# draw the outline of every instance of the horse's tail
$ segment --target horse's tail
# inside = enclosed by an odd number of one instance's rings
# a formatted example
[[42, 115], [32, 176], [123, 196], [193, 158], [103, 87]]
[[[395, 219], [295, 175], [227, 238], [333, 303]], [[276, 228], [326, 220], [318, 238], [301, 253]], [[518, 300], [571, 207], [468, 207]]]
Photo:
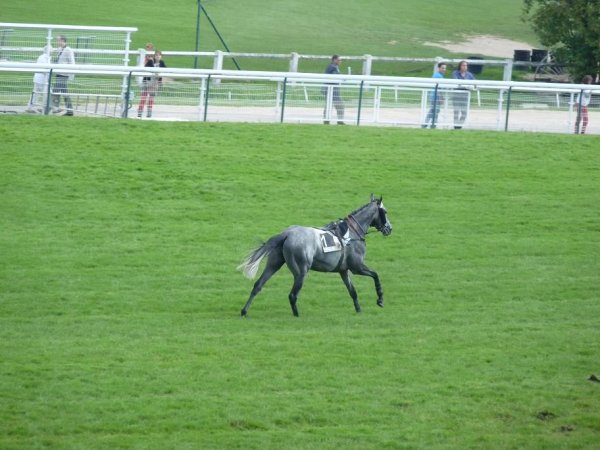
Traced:
[[268, 255], [274, 250], [282, 246], [286, 238], [286, 234], [283, 233], [272, 237], [267, 241], [251, 252], [237, 268], [237, 269], [242, 271], [245, 277], [252, 279], [256, 276], [261, 260]]

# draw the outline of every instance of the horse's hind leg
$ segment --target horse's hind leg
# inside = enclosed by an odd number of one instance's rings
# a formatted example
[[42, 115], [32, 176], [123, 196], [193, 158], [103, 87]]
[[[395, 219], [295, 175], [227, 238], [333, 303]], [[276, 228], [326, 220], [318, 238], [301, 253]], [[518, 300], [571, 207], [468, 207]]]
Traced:
[[289, 295], [289, 300], [292, 311], [294, 316], [297, 317], [299, 316], [297, 305], [296, 306], [298, 294], [302, 287], [307, 271], [303, 271], [298, 274], [294, 274], [294, 283], [291, 291]]
[[305, 240], [297, 239], [295, 243], [293, 240], [287, 240], [283, 247], [283, 253], [286, 263], [294, 278], [294, 282], [292, 288], [288, 297], [293, 314], [296, 318], [299, 316], [297, 305], [298, 294], [302, 287], [306, 276], [312, 264], [312, 256], [306, 249], [301, 248], [305, 244]]
[[356, 312], [359, 313], [361, 312], [361, 308], [358, 299], [357, 293], [351, 281], [348, 270], [344, 270], [339, 273], [353, 301]]
[[292, 273], [294, 278], [294, 283], [289, 295], [289, 301], [294, 316], [298, 317], [299, 315], [297, 307], [297, 302], [298, 294], [302, 287], [310, 266], [311, 265], [300, 258], [293, 258], [290, 254], [290, 257], [286, 259], [288, 267]]
[[244, 317], [247, 315], [247, 312], [257, 294], [261, 291], [262, 288], [266, 283], [282, 266], [284, 262], [283, 257], [279, 255], [272, 253], [269, 257], [267, 264], [263, 272], [259, 278], [254, 285], [249, 298], [245, 305], [241, 311], [241, 316]]

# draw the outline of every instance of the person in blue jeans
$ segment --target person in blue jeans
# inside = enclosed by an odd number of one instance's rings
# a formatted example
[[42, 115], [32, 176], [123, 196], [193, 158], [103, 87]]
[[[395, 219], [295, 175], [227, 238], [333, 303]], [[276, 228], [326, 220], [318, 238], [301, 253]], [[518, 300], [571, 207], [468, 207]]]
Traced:
[[[461, 129], [467, 116], [468, 109], [469, 93], [468, 94], [469, 87], [459, 85], [453, 95], [454, 121], [454, 129]], [[468, 63], [463, 60], [458, 64], [458, 69], [453, 72], [452, 77], [453, 79], [466, 80], [475, 80], [474, 75], [468, 71]]]
[[[439, 113], [440, 107], [443, 101], [443, 96], [439, 90], [432, 90], [429, 96], [429, 100], [431, 104], [431, 107], [426, 117], [422, 128], [427, 128], [431, 121], [431, 128], [436, 128], [435, 121], [437, 118]], [[434, 73], [432, 77], [438, 79], [444, 78], [445, 73], [447, 68], [447, 64], [443, 62], [439, 62], [437, 65], [437, 69]]]

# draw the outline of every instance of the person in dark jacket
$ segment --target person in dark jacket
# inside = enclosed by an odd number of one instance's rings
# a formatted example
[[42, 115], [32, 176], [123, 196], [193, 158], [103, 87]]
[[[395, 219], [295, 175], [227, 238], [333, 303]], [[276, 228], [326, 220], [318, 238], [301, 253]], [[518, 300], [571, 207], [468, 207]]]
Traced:
[[[339, 85], [334, 85], [328, 84], [322, 87], [322, 93], [326, 99], [326, 104], [323, 115], [325, 124], [329, 124], [330, 122], [327, 118], [327, 100], [330, 88], [332, 92], [332, 103], [336, 110], [337, 114], [338, 124], [343, 126], [344, 112], [344, 102], [340, 95], [340, 90]], [[340, 74], [339, 66], [341, 62], [341, 58], [337, 55], [333, 55], [330, 62], [325, 71], [326, 74]]]
[[[151, 74], [153, 75], [143, 77], [142, 84], [141, 100], [138, 109], [138, 118], [142, 117], [144, 109], [147, 102], [147, 116], [148, 118], [152, 117], [152, 111], [155, 97], [162, 85], [162, 78], [156, 74]], [[163, 68], [167, 67], [162, 58], [162, 53], [160, 50], [156, 50], [153, 58], [148, 58], [145, 64], [145, 67], [159, 67]]]
[[[431, 91], [429, 95], [429, 99], [431, 107], [425, 119], [425, 123], [422, 124], [422, 128], [427, 128], [428, 125], [431, 124], [431, 128], [436, 128], [436, 121], [442, 104], [444, 99], [443, 93], [436, 89]], [[439, 79], [443, 79], [446, 72], [447, 64], [443, 62], [439, 62], [437, 65], [437, 71], [433, 74], [433, 78]]]
[[[453, 95], [454, 121], [454, 129], [461, 129], [463, 126], [467, 116], [469, 104], [469, 90], [472, 90], [472, 87], [459, 85], [456, 89]], [[458, 66], [458, 69], [453, 72], [452, 77], [453, 79], [466, 80], [475, 80], [474, 75], [468, 71], [468, 65], [467, 61], [461, 61]]]

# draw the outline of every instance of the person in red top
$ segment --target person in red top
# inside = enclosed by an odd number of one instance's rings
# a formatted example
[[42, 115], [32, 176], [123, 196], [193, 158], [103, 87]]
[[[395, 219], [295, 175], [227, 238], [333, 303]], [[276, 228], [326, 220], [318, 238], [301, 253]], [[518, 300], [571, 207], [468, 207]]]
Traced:
[[[575, 106], [577, 113], [575, 128], [575, 134], [585, 134], [588, 125], [589, 119], [588, 106], [591, 100], [591, 91], [587, 90], [582, 90], [577, 96]], [[591, 75], [587, 75], [583, 77], [581, 84], [592, 84], [593, 79]]]

